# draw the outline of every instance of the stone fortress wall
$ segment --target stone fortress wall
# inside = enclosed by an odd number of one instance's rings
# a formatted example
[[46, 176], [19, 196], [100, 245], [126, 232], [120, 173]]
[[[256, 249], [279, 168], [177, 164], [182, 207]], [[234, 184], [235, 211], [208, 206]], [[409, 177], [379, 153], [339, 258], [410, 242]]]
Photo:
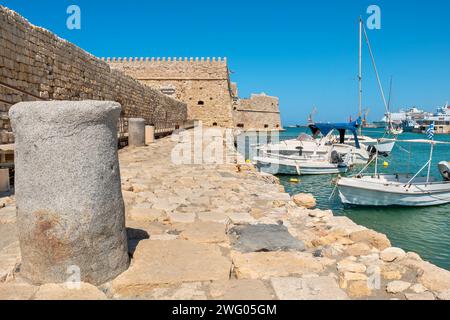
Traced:
[[145, 84], [187, 104], [188, 110], [188, 118], [192, 120], [201, 120], [207, 126], [233, 127], [232, 106], [232, 98], [230, 87], [228, 66], [226, 58], [120, 58], [105, 58], [106, 62], [114, 69], [121, 71]]
[[102, 61], [73, 44], [58, 37], [49, 31], [31, 24], [17, 13], [0, 5], [0, 143], [13, 143], [14, 139], [8, 117], [9, 106], [21, 101], [48, 100], [110, 100], [119, 102], [123, 108], [123, 117], [143, 117], [148, 124], [179, 123], [188, 120], [202, 120], [206, 126], [235, 127], [242, 124], [245, 129], [281, 129], [277, 98], [254, 96], [249, 99], [239, 99], [237, 92], [237, 84], [231, 83], [227, 58], [107, 58]]
[[117, 70], [112, 69], [109, 65], [73, 44], [58, 37], [49, 31], [31, 24], [17, 13], [0, 5], [0, 137], [1, 143], [12, 143], [13, 139], [7, 113], [11, 105], [21, 101], [48, 100], [111, 100], [121, 103], [124, 117], [142, 117], [149, 123], [178, 123], [187, 120], [187, 105], [141, 83]]
[[233, 113], [234, 121], [237, 127], [249, 130], [258, 130], [262, 129], [271, 130], [281, 130], [282, 127], [279, 109], [279, 99], [276, 97], [269, 96], [264, 93], [259, 94], [253, 94], [247, 99], [240, 99], [235, 102]]
[[239, 99], [238, 94], [237, 84], [230, 81], [230, 74], [226, 58], [154, 58], [139, 58], [108, 58], [104, 59], [112, 68], [121, 71], [146, 84], [168, 95], [186, 103], [188, 107], [188, 119], [202, 120], [205, 125], [209, 126], [234, 127], [238, 126], [245, 129], [267, 129], [276, 130], [282, 128], [280, 118], [278, 98], [268, 96], [264, 94], [253, 94], [250, 99]]

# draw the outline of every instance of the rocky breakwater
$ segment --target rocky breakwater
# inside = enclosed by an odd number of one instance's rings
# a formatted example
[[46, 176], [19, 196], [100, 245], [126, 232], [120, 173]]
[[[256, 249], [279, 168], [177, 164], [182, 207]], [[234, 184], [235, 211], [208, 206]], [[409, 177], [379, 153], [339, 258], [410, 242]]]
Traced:
[[[291, 198], [284, 190], [275, 177], [256, 172], [251, 165], [235, 165], [233, 161], [223, 164], [174, 164], [171, 155], [177, 143], [170, 138], [164, 138], [147, 147], [127, 148], [119, 153], [129, 246], [129, 252], [132, 257], [130, 268], [113, 280], [97, 288], [89, 287], [87, 298], [134, 299], [419, 299], [449, 299], [450, 273], [422, 260], [418, 255], [392, 247], [386, 236], [358, 225], [345, 217], [336, 217], [329, 211], [307, 209], [296, 204], [304, 205], [302, 197]], [[58, 296], [73, 298], [73, 292], [58, 286], [33, 286], [22, 281], [19, 276], [20, 258], [19, 254], [4, 268], [0, 293], [1, 298], [51, 299]], [[0, 218], [6, 215], [5, 223], [12, 228], [15, 220], [9, 213], [14, 207], [14, 199], [8, 199], [5, 208], [0, 209]], [[5, 252], [8, 246], [0, 249], [0, 262]], [[230, 148], [227, 155], [235, 155]]]

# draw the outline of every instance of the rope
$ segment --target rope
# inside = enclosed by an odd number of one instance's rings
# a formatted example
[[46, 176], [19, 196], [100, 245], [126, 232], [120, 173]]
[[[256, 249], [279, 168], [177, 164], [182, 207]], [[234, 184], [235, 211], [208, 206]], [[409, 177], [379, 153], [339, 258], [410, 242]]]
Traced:
[[405, 152], [409, 154], [411, 154], [411, 152], [405, 149], [398, 144], [395, 145], [400, 149], [400, 150]]
[[328, 200], [330, 201], [333, 197], [338, 186], [337, 182], [337, 180], [330, 196]]

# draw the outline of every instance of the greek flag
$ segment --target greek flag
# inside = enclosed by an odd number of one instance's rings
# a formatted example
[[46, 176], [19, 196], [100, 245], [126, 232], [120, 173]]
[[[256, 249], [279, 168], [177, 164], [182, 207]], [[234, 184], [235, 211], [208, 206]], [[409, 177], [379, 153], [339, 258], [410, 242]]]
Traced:
[[427, 134], [429, 139], [432, 140], [433, 140], [434, 137], [435, 127], [434, 121], [433, 124], [432, 122], [426, 131], [426, 135]]

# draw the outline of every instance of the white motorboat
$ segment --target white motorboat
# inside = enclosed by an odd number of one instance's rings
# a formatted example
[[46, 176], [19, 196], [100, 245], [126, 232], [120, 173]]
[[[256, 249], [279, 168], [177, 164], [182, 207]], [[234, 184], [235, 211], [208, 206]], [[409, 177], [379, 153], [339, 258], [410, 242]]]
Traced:
[[[443, 179], [440, 181], [430, 176], [434, 144], [450, 144], [447, 142], [442, 142], [422, 140], [405, 140], [405, 142], [427, 143], [431, 144], [429, 161], [414, 175], [404, 174], [378, 174], [377, 170], [378, 154], [374, 158], [376, 163], [374, 174], [362, 174], [368, 165], [358, 174], [352, 177], [340, 177], [337, 182], [337, 186], [340, 198], [343, 203], [347, 204], [369, 206], [429, 206], [450, 203], [450, 165], [446, 162], [440, 162], [438, 166]], [[429, 169], [426, 177], [419, 177], [419, 175], [425, 168]]]
[[359, 176], [351, 178], [340, 178], [338, 183], [339, 195], [343, 203], [348, 204], [367, 206], [429, 206], [442, 204], [450, 202], [450, 182], [438, 182], [431, 178], [428, 182], [423, 178], [418, 178], [412, 183], [407, 184], [411, 178], [406, 175], [379, 175], [375, 176]]
[[[395, 140], [389, 139], [376, 139], [365, 136], [357, 136], [358, 121], [351, 123], [336, 124], [330, 123], [310, 125], [310, 128], [315, 136], [322, 133], [322, 138], [316, 140], [311, 136], [304, 133], [295, 139], [291, 139], [265, 145], [256, 146], [256, 154], [266, 153], [274, 155], [293, 156], [319, 156], [326, 157], [331, 151], [337, 151], [342, 157], [351, 152], [351, 164], [366, 164], [374, 154], [376, 150], [381, 154], [386, 156], [390, 154], [395, 144]], [[354, 135], [346, 135], [345, 131], [350, 131]], [[337, 131], [338, 135], [333, 134]]]
[[349, 168], [351, 155], [348, 152], [347, 156], [343, 157], [336, 151], [334, 150], [325, 157], [318, 155], [304, 156], [306, 155], [295, 155], [285, 156], [280, 154], [268, 153], [264, 153], [261, 155], [254, 158], [254, 163], [259, 170], [267, 173], [276, 174], [305, 175], [337, 174], [347, 172]]

